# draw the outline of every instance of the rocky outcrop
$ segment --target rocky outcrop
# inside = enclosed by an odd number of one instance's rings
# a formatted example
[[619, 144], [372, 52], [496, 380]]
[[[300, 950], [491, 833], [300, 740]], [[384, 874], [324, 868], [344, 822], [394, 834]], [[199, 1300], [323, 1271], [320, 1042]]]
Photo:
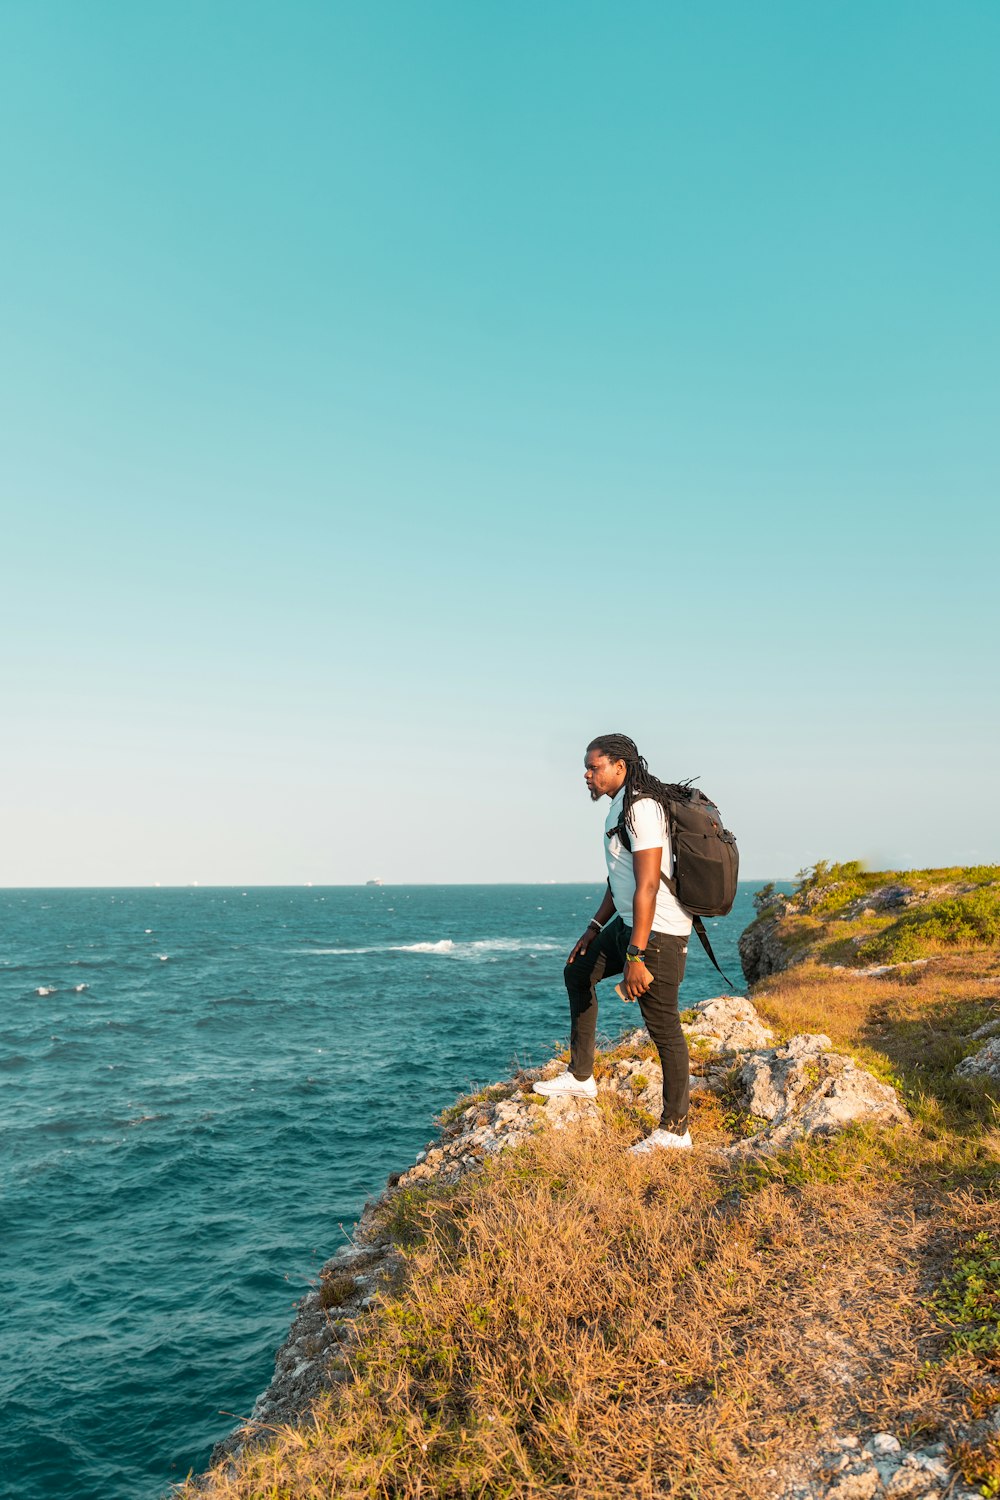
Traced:
[[782, 972], [800, 959], [779, 937], [779, 924], [787, 909], [783, 904], [777, 915], [774, 908], [751, 924], [741, 935], [738, 941], [738, 948], [742, 969], [748, 984], [752, 985], [772, 974]]
[[743, 1061], [734, 1083], [751, 1115], [769, 1121], [768, 1125], [750, 1138], [727, 1148], [730, 1154], [780, 1150], [799, 1138], [832, 1136], [850, 1124], [873, 1121], [883, 1125], [907, 1125], [909, 1117], [892, 1086], [882, 1083], [848, 1056], [833, 1052], [830, 1039], [824, 1035], [798, 1034], [781, 1047], [755, 1051]]
[[[962, 1060], [955, 1069], [955, 1076], [963, 1079], [986, 1078], [1000, 1082], [1000, 1036], [995, 1035], [975, 1053]], [[974, 1038], [978, 1038], [986, 1028], [981, 1028], [980, 1032], [974, 1033]]]
[[533, 1095], [531, 1085], [534, 1080], [562, 1071], [563, 1064], [551, 1063], [545, 1068], [521, 1072], [506, 1084], [495, 1086], [474, 1099], [445, 1126], [440, 1137], [417, 1155], [414, 1166], [388, 1179], [390, 1188], [418, 1186], [435, 1179], [448, 1184], [479, 1166], [485, 1157], [519, 1145], [545, 1123], [558, 1130], [580, 1123], [594, 1125], [600, 1120], [600, 1112], [591, 1100], [576, 1098], [552, 1099], [543, 1104], [541, 1096]]
[[898, 884], [892, 884], [873, 890], [846, 907], [846, 914], [851, 917], [856, 917], [867, 911], [877, 913], [898, 912], [927, 900], [928, 892], [917, 892], [911, 887]]
[[763, 1024], [753, 1004], [743, 996], [712, 998], [699, 1003], [689, 1014], [694, 1016], [693, 1020], [682, 1024], [689, 1043], [696, 1041], [712, 1052], [734, 1052], [767, 1045], [774, 1035], [771, 1029]]
[[[883, 1500], [915, 1500], [946, 1495], [949, 1500], [977, 1500], [986, 1491], [967, 1485], [951, 1460], [945, 1442], [908, 1448], [891, 1432], [876, 1432], [864, 1440], [852, 1435], [827, 1439], [811, 1468], [781, 1482], [778, 1469], [772, 1471], [777, 1485], [776, 1500]], [[995, 1408], [989, 1416], [955, 1433], [958, 1440], [981, 1442], [1000, 1431], [1000, 1408]]]

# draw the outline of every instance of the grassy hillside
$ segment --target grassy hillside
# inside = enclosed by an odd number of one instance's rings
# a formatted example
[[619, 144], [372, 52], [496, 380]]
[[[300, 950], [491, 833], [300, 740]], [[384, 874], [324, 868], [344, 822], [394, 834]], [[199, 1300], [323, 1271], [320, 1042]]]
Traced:
[[786, 898], [767, 886], [756, 898], [760, 921], [778, 920], [780, 938], [791, 948], [828, 964], [870, 965], [905, 962], [962, 949], [988, 949], [1000, 946], [1000, 866], [870, 873], [857, 862], [830, 865], [822, 862], [804, 875], [794, 895]]
[[[759, 982], [750, 997], [779, 1036], [820, 1031], [898, 1090], [913, 1118], [913, 1128], [853, 1128], [830, 1141], [802, 1143], [776, 1156], [735, 1160], [714, 1149], [747, 1135], [751, 1126], [728, 1094], [696, 1094], [691, 1128], [699, 1149], [687, 1156], [632, 1159], [624, 1150], [650, 1123], [640, 1107], [603, 1096], [601, 1132], [545, 1130], [452, 1185], [405, 1189], [383, 1200], [382, 1222], [405, 1252], [399, 1276], [365, 1318], [360, 1342], [344, 1358], [346, 1379], [300, 1425], [280, 1428], [212, 1484], [219, 1497], [420, 1496], [599, 1496], [773, 1497], [811, 1470], [832, 1435], [889, 1430], [903, 1441], [942, 1441], [961, 1482], [985, 1496], [1000, 1496], [1000, 1435], [983, 1420], [1000, 1408], [1000, 1082], [954, 1076], [955, 1065], [977, 1047], [970, 1034], [1000, 1019], [1000, 936], [995, 925], [1000, 869], [872, 873], [844, 864], [810, 871], [792, 897], [764, 896], [760, 918], [795, 963]], [[861, 972], [876, 963], [908, 965], [879, 974]]]

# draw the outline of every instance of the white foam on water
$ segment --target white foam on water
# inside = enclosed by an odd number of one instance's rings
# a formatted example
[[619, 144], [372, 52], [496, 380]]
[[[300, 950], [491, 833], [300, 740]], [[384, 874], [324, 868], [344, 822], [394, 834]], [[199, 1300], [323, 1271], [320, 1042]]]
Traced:
[[512, 938], [499, 938], [475, 941], [468, 945], [472, 949], [478, 952], [494, 951], [499, 952], [539, 951], [553, 951], [561, 946], [550, 939], [540, 939], [536, 940]]
[[455, 950], [454, 940], [444, 939], [436, 942], [420, 942], [408, 945], [393, 945], [390, 951], [425, 953], [452, 954]]
[[49, 987], [41, 986], [36, 989], [35, 993], [39, 996], [45, 997], [54, 994], [56, 991], [54, 987]]
[[320, 948], [302, 948], [290, 950], [295, 954], [309, 954], [315, 956], [350, 955], [361, 955], [390, 950], [384, 945], [380, 947], [342, 947]]
[[445, 956], [460, 959], [476, 959], [496, 954], [539, 953], [559, 950], [561, 945], [549, 939], [496, 938], [460, 942], [450, 939], [417, 942], [410, 944], [385, 944], [360, 947], [337, 947], [297, 949], [292, 951], [319, 956], [360, 955], [395, 952]]
[[75, 993], [80, 993], [88, 989], [89, 987], [87, 984], [84, 983], [74, 986]]

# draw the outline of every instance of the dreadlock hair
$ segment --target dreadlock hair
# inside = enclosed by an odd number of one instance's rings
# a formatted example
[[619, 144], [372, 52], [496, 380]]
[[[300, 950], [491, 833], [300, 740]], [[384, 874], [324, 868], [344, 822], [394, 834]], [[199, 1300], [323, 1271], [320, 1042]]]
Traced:
[[639, 799], [650, 798], [658, 802], [666, 813], [668, 800], [689, 800], [693, 792], [691, 780], [683, 783], [665, 783], [650, 773], [646, 759], [640, 754], [634, 741], [622, 734], [600, 735], [588, 744], [587, 750], [597, 750], [611, 760], [623, 760], [626, 766], [622, 812], [618, 823], [608, 836], [616, 833], [623, 841], [627, 825], [635, 831], [631, 819], [632, 806]]

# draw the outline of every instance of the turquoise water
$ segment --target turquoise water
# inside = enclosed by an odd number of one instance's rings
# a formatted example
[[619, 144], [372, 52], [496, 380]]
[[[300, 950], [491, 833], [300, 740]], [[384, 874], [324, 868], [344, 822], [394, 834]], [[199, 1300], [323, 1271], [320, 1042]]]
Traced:
[[[391, 1171], [405, 1167], [434, 1132], [433, 1116], [460, 1092], [546, 1058], [568, 1030], [561, 973], [566, 953], [597, 906], [602, 886], [538, 886], [39, 891], [0, 891], [0, 1109], [4, 1360], [0, 1366], [0, 1470], [21, 1500], [150, 1500], [207, 1460], [210, 1449], [267, 1384], [296, 1300]], [[752, 916], [752, 885], [744, 885], [732, 915], [710, 928], [720, 963], [742, 985], [735, 940]], [[686, 1005], [722, 990], [723, 984], [693, 940], [682, 998]], [[604, 985], [601, 1030], [611, 1037], [639, 1021]]]

